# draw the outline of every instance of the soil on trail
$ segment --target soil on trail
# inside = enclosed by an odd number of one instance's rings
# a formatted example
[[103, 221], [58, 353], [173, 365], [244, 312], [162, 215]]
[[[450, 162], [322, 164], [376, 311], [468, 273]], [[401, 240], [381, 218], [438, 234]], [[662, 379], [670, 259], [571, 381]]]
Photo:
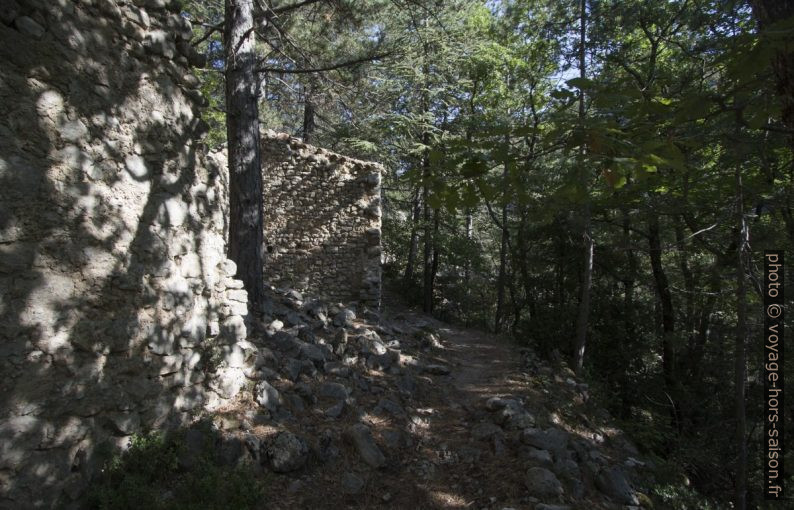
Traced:
[[[438, 509], [471, 508], [493, 510], [511, 509], [562, 508], [621, 508], [594, 488], [594, 475], [606, 466], [618, 465], [626, 460], [626, 448], [617, 447], [621, 434], [605, 425], [609, 421], [588, 403], [587, 390], [565, 366], [554, 369], [542, 364], [532, 351], [501, 337], [447, 324], [411, 309], [391, 303], [376, 319], [359, 317], [346, 327], [344, 354], [337, 358], [351, 368], [344, 375], [326, 368], [290, 381], [280, 377], [271, 382], [285, 397], [286, 418], [274, 417], [269, 423], [247, 430], [266, 442], [284, 429], [307, 440], [313, 453], [300, 469], [277, 475], [263, 468], [267, 489], [263, 508], [285, 509], [300, 508], [318, 509], [357, 508]], [[386, 460], [380, 465], [368, 464], [350, 431], [364, 423]], [[361, 347], [372, 334], [398, 354], [398, 360], [388, 369], [371, 365], [374, 356]], [[535, 467], [553, 477], [552, 491], [540, 495], [528, 489], [528, 469]], [[323, 395], [322, 385], [341, 384], [351, 390], [342, 413], [328, 413], [340, 401]], [[226, 415], [251, 415], [257, 404], [242, 401]], [[526, 441], [526, 432], [537, 433], [549, 446]], [[239, 422], [231, 418], [231, 427], [221, 426], [228, 431]]]

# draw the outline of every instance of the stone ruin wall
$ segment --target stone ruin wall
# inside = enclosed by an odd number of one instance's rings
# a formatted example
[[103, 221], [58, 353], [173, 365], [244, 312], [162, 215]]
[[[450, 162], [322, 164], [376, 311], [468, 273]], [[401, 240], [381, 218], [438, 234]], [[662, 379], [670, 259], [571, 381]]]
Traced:
[[382, 168], [379, 164], [352, 159], [306, 144], [286, 134], [277, 134], [270, 131], [263, 135], [262, 145], [265, 221], [265, 276], [273, 285], [291, 287], [329, 300], [346, 303], [357, 302], [377, 309], [380, 303], [381, 285], [381, 214], [380, 183]]
[[190, 66], [203, 63], [187, 41], [192, 35], [190, 24], [165, 0], [1, 0], [0, 5], [0, 374], [0, 508], [71, 507], [110, 453], [127, 444], [131, 434], [185, 422], [204, 409], [214, 409], [242, 389], [253, 349], [245, 340], [246, 295], [232, 262], [225, 257], [226, 205], [223, 161], [206, 152], [198, 141], [207, 128], [197, 112], [203, 100]]

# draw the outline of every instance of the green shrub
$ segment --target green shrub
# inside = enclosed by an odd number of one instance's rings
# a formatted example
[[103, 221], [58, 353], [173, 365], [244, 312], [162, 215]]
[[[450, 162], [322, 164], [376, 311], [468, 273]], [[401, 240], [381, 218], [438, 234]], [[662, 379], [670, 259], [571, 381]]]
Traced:
[[129, 449], [106, 463], [102, 474], [89, 489], [86, 499], [87, 508], [102, 510], [149, 509], [153, 510], [224, 509], [238, 509], [261, 508], [264, 494], [264, 482], [256, 478], [250, 468], [245, 466], [225, 467], [218, 464], [214, 458], [212, 447], [208, 448], [192, 470], [179, 469], [179, 455], [184, 447], [183, 434], [179, 433], [169, 436], [159, 433], [133, 436]]

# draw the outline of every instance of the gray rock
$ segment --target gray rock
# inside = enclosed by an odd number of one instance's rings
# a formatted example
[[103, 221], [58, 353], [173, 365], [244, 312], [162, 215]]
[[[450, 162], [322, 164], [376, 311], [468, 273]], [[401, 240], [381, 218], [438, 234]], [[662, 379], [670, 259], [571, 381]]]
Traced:
[[332, 398], [341, 400], [345, 400], [349, 395], [349, 389], [341, 383], [330, 382], [326, 382], [321, 385], [319, 392], [319, 396], [326, 398]]
[[504, 398], [500, 397], [492, 397], [487, 400], [485, 404], [485, 408], [489, 411], [493, 412], [508, 407], [522, 407], [521, 402], [515, 399]]
[[62, 139], [68, 142], [78, 142], [86, 136], [88, 132], [86, 125], [79, 119], [66, 122], [60, 126], [60, 134]]
[[562, 505], [544, 504], [542, 503], [535, 506], [535, 510], [572, 510], [572, 507], [571, 507], [567, 505]]
[[303, 399], [299, 396], [295, 394], [285, 394], [284, 397], [292, 411], [300, 413], [304, 411], [305, 407]]
[[385, 353], [380, 355], [370, 355], [367, 361], [368, 366], [382, 370], [387, 370], [392, 367], [397, 365], [399, 363], [400, 353], [398, 350], [388, 349]]
[[563, 430], [554, 428], [550, 428], [545, 431], [535, 428], [524, 429], [520, 440], [525, 444], [541, 449], [548, 450], [552, 452], [564, 451], [568, 443], [568, 434]]
[[534, 416], [522, 408], [510, 406], [499, 411], [496, 420], [509, 430], [522, 430], [534, 426], [535, 422]]
[[347, 431], [354, 445], [364, 461], [369, 465], [376, 468], [384, 466], [386, 462], [386, 458], [375, 442], [370, 430], [365, 424], [357, 423]]
[[553, 459], [551, 453], [545, 450], [529, 447], [525, 452], [526, 459], [531, 462], [542, 467], [552, 467], [553, 463]]
[[0, 2], [0, 21], [7, 25], [11, 25], [14, 20], [18, 15], [20, 10], [20, 7], [16, 0], [5, 0], [2, 2]]
[[341, 377], [350, 377], [350, 368], [342, 363], [340, 362], [325, 362], [323, 369], [327, 374], [336, 376]]
[[533, 467], [527, 471], [525, 479], [525, 484], [530, 494], [539, 497], [554, 497], [561, 496], [564, 491], [561, 483], [551, 471], [541, 467]]
[[271, 469], [278, 473], [288, 472], [298, 470], [304, 466], [308, 458], [309, 448], [305, 441], [294, 434], [287, 431], [279, 433], [273, 441], [267, 446], [267, 452]]
[[22, 33], [35, 39], [41, 39], [45, 33], [45, 29], [31, 18], [26, 16], [20, 16], [15, 19], [14, 23], [17, 29]]
[[318, 346], [307, 343], [300, 346], [300, 355], [304, 358], [316, 363], [324, 363], [326, 359], [326, 355], [324, 351]]
[[293, 381], [297, 381], [303, 369], [303, 363], [299, 360], [292, 358], [287, 358], [284, 365], [283, 369], [289, 379]]
[[370, 354], [379, 356], [387, 354], [387, 348], [377, 335], [377, 334], [373, 332], [369, 335], [362, 335], [358, 337], [361, 354]]
[[303, 301], [303, 296], [299, 291], [292, 289], [291, 289], [286, 292], [285, 296], [293, 300], [298, 301]]
[[343, 328], [338, 328], [332, 339], [332, 345], [337, 346], [342, 345], [346, 345], [348, 342], [348, 335], [347, 331]]
[[398, 429], [389, 428], [382, 430], [381, 434], [387, 448], [392, 449], [399, 449], [405, 447], [410, 446], [410, 439], [405, 433]]
[[168, 59], [172, 59], [176, 51], [174, 43], [170, 40], [169, 35], [166, 31], [157, 29], [149, 31], [146, 38], [145, 45], [146, 49], [151, 53], [156, 55], [160, 55]]
[[500, 427], [490, 422], [481, 422], [472, 427], [471, 431], [472, 437], [476, 440], [486, 440], [495, 435], [500, 435], [503, 433]]
[[396, 417], [405, 417], [406, 415], [405, 410], [397, 403], [387, 398], [381, 398], [379, 401], [377, 406], [374, 411], [377, 414], [390, 414]]
[[345, 401], [341, 400], [334, 405], [327, 409], [324, 414], [328, 417], [335, 419], [341, 416], [344, 411], [345, 405]]
[[335, 315], [333, 320], [333, 324], [338, 327], [347, 327], [352, 326], [352, 322], [356, 319], [356, 315], [352, 310], [345, 308]]
[[356, 495], [361, 493], [365, 485], [364, 480], [355, 474], [350, 472], [342, 474], [341, 483], [343, 491], [347, 494]]
[[450, 373], [450, 369], [446, 366], [438, 364], [427, 364], [422, 367], [423, 371], [426, 373], [434, 375], [447, 375]]
[[596, 487], [602, 492], [617, 502], [628, 505], [639, 505], [638, 499], [630, 485], [624, 471], [620, 467], [614, 466], [615, 467], [605, 468], [600, 471], [595, 481]]
[[145, 160], [141, 157], [137, 155], [130, 155], [125, 158], [125, 165], [126, 169], [131, 176], [137, 180], [141, 180], [146, 178], [149, 172]]
[[266, 408], [271, 411], [275, 411], [278, 407], [280, 403], [280, 395], [277, 389], [272, 386], [266, 381], [260, 381], [256, 386], [254, 392], [255, 399], [259, 405]]
[[572, 459], [558, 458], [554, 465], [553, 469], [556, 474], [561, 477], [568, 480], [581, 480], [581, 473], [578, 464], [574, 461]]

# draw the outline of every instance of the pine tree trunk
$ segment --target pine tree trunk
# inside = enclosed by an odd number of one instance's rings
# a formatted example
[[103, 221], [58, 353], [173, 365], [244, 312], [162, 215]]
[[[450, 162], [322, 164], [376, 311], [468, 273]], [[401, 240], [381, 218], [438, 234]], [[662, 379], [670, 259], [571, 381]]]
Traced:
[[311, 140], [316, 127], [315, 114], [315, 108], [313, 100], [314, 88], [312, 85], [304, 86], [304, 114], [302, 130], [302, 138], [305, 143], [311, 143]]
[[438, 233], [440, 221], [440, 209], [434, 209], [433, 214], [432, 260], [431, 265], [430, 292], [431, 297], [430, 304], [430, 311], [434, 312], [434, 304], [432, 297], [434, 291], [436, 278], [440, 261], [440, 251], [438, 243]]
[[676, 363], [675, 357], [676, 353], [674, 342], [675, 315], [669, 282], [663, 266], [661, 257], [662, 253], [659, 222], [655, 212], [651, 212], [649, 216], [649, 256], [655, 285], [661, 308], [662, 328], [662, 357], [665, 386], [669, 397], [673, 402], [673, 417], [678, 426]]
[[508, 185], [507, 178], [508, 174], [507, 161], [503, 171], [503, 199], [501, 219], [501, 233], [500, 260], [497, 285], [497, 299], [494, 328], [495, 333], [500, 333], [504, 317], [506, 280], [506, 269], [508, 240], [507, 219], [507, 189]]
[[257, 96], [258, 82], [255, 71], [253, 4], [246, 0], [225, 0], [225, 28], [224, 32], [226, 68], [226, 95], [230, 209], [228, 255], [237, 265], [237, 277], [242, 280], [248, 293], [249, 307], [252, 311], [260, 310], [264, 296], [263, 263], [263, 194], [260, 153]]
[[738, 245], [736, 257], [737, 287], [736, 291], [737, 303], [737, 324], [735, 344], [735, 407], [737, 462], [736, 467], [735, 504], [736, 510], [746, 510], [747, 459], [746, 430], [746, 411], [745, 407], [746, 391], [746, 354], [747, 320], [746, 286], [745, 277], [745, 251], [748, 239], [747, 230], [747, 225], [744, 217], [741, 174], [738, 165], [735, 170], [736, 198], [736, 219], [738, 231]]
[[[594, 247], [594, 243], [591, 230], [591, 217], [588, 178], [588, 173], [585, 167], [585, 155], [586, 151], [584, 143], [581, 144], [578, 163], [583, 186], [588, 195], [585, 199], [582, 224], [583, 228], [583, 243], [585, 259], [582, 275], [582, 283], [576, 327], [576, 333], [573, 356], [574, 371], [578, 374], [582, 373], [587, 333], [589, 322], [590, 298], [592, 282]], [[580, 0], [580, 21], [579, 62], [580, 78], [584, 79], [586, 75], [585, 59], [586, 53], [586, 0]], [[584, 97], [584, 91], [580, 89], [579, 96], [579, 117], [580, 129], [584, 129], [585, 112]]]
[[433, 307], [433, 291], [432, 284], [433, 280], [432, 269], [432, 258], [433, 244], [432, 227], [430, 207], [427, 202], [429, 191], [427, 179], [429, 179], [429, 159], [425, 156], [423, 164], [423, 186], [422, 190], [424, 233], [423, 266], [423, 312], [430, 313]]
[[421, 211], [419, 188], [414, 190], [412, 202], [412, 224], [409, 250], [407, 263], [403, 278], [403, 284], [405, 288], [409, 287], [413, 281], [416, 258], [418, 247], [418, 242], [419, 226]]

